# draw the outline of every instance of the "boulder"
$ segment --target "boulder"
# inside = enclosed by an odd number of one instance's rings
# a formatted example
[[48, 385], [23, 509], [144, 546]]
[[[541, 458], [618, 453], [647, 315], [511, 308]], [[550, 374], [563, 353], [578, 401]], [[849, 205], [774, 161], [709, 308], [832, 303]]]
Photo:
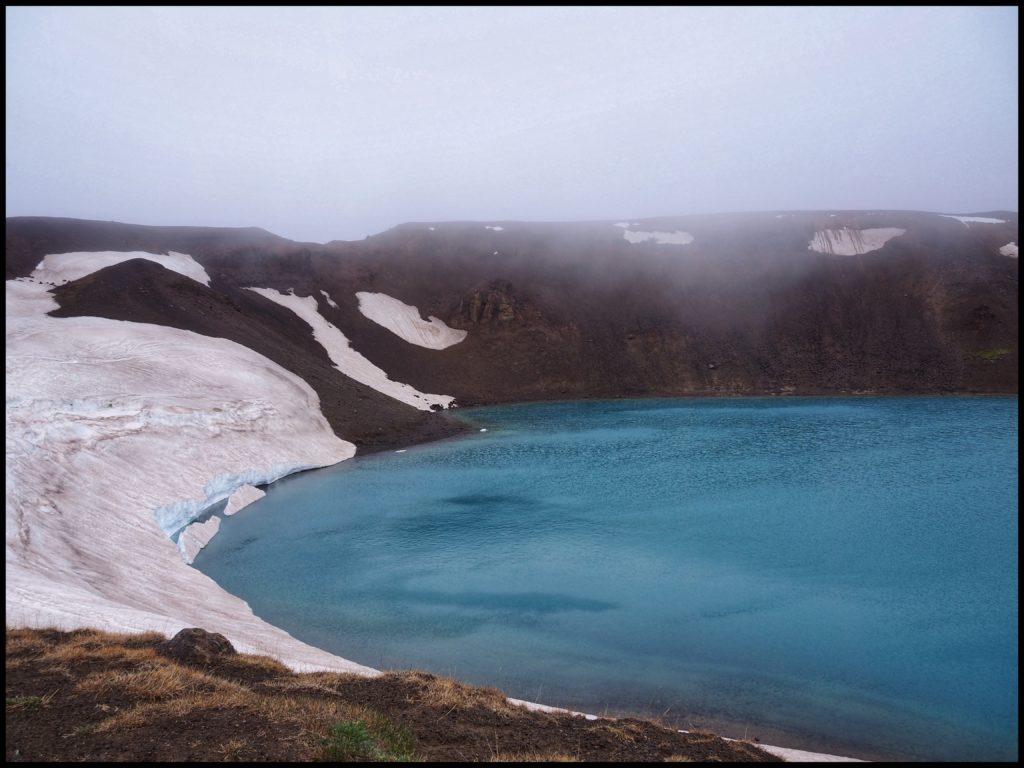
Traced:
[[235, 655], [237, 653], [230, 641], [221, 633], [212, 633], [200, 628], [184, 628], [172, 638], [157, 645], [156, 651], [161, 655], [184, 664], [199, 665], [208, 665], [214, 663], [223, 657]]

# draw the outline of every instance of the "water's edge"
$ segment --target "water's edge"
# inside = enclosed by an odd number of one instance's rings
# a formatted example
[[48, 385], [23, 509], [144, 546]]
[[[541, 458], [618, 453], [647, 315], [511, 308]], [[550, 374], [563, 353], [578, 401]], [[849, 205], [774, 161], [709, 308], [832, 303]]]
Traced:
[[[472, 406], [446, 414], [467, 425], [467, 432], [432, 440], [413, 442], [402, 448], [376, 451], [354, 457], [356, 460], [386, 453], [402, 453], [411, 448], [467, 440], [475, 434], [493, 428], [493, 423], [475, 416], [474, 411], [497, 407], [512, 408], [538, 405], [579, 404], [584, 403], [598, 405], [605, 403], [619, 405], [628, 400], [682, 402], [773, 400], [785, 401], [814, 400], [819, 398], [861, 400], [889, 398], [924, 398], [947, 399], [955, 398], [988, 399], [1017, 399], [1017, 394], [972, 393], [968, 394], [904, 394], [875, 393], [857, 394], [850, 393], [842, 395], [828, 394], [790, 395], [778, 396], [748, 395], [669, 397], [660, 396], [637, 398], [609, 398], [578, 400], [549, 400]], [[855, 760], [858, 758], [845, 758], [823, 753], [806, 752], [758, 744], [764, 748], [792, 760]], [[547, 705], [524, 702], [532, 708], [549, 709]], [[288, 476], [293, 479], [297, 474], [309, 474], [309, 469]], [[885, 759], [885, 755], [880, 754], [872, 756], [877, 759]], [[564, 711], [575, 711], [559, 707], [549, 707]], [[648, 716], [649, 713], [635, 713], [639, 716]], [[623, 715], [633, 714], [624, 710]]]

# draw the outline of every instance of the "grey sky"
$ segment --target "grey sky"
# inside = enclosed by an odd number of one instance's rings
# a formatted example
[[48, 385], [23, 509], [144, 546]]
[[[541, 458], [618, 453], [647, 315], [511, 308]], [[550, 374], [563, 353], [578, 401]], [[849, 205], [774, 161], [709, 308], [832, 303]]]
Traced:
[[1018, 8], [963, 8], [317, 8], [288, 9], [110, 8], [6, 9], [6, 215], [53, 215], [154, 224], [257, 226], [301, 240], [357, 239], [408, 220], [585, 220], [750, 210], [890, 208], [964, 212], [1018, 208]]

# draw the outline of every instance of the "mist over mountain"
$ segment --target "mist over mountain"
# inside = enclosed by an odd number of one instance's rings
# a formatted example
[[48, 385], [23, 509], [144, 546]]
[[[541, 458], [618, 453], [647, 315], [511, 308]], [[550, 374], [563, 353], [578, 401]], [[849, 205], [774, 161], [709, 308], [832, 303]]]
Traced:
[[[319, 395], [324, 413], [338, 435], [367, 451], [460, 430], [444, 415], [415, 409], [339, 371], [305, 322], [288, 308], [246, 289], [254, 287], [310, 298], [319, 314], [343, 334], [353, 349], [392, 378], [425, 393], [443, 393], [462, 405], [533, 400], [659, 396], [1017, 392], [1018, 356], [1017, 214], [997, 211], [958, 216], [898, 211], [827, 211], [689, 216], [624, 221], [563, 223], [487, 222], [408, 223], [356, 242], [297, 243], [256, 228], [157, 227], [69, 219], [18, 217], [7, 219], [7, 279], [27, 277], [46, 254], [93, 251], [181, 252], [190, 255], [210, 276], [209, 287], [143, 258], [124, 261], [55, 287], [56, 317], [95, 316], [176, 327], [244, 344], [305, 379]], [[361, 312], [359, 294], [385, 295], [461, 333], [461, 341], [437, 350], [411, 343]]]

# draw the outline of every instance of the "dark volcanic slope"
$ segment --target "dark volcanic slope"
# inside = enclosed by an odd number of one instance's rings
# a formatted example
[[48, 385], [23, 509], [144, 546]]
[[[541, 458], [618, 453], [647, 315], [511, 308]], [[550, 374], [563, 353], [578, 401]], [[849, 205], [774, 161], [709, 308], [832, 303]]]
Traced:
[[[624, 242], [621, 229], [606, 224], [538, 225], [507, 223], [499, 233], [474, 224], [405, 225], [362, 243], [339, 246], [339, 255], [315, 255], [311, 264], [316, 284], [327, 288], [342, 307], [339, 321], [357, 348], [398, 378], [423, 389], [454, 394], [463, 403], [533, 399], [649, 395], [880, 392], [1015, 392], [1017, 387], [1017, 260], [998, 254], [998, 247], [1016, 239], [1017, 223], [966, 227], [958, 221], [929, 214], [806, 214], [784, 218], [754, 214], [641, 222], [634, 230], [685, 230], [697, 239], [684, 247]], [[468, 340], [441, 353], [413, 349], [357, 313], [354, 293], [358, 290], [383, 291], [470, 332]], [[816, 228], [901, 226], [909, 231], [877, 251], [860, 256], [833, 256], [809, 251], [807, 245]]]
[[322, 411], [338, 435], [355, 443], [362, 454], [415, 442], [443, 438], [468, 429], [455, 420], [409, 407], [341, 374], [333, 366], [322, 346], [315, 341], [309, 327], [292, 312], [252, 292], [234, 289], [221, 293], [146, 259], [134, 259], [100, 270], [77, 281], [54, 289], [53, 293], [62, 307], [50, 314], [60, 317], [86, 315], [165, 325], [230, 340], [249, 347], [303, 378], [319, 395]]
[[[695, 216], [630, 222], [629, 231], [687, 231], [695, 241], [685, 246], [627, 242], [623, 229], [608, 222], [564, 224], [476, 223], [405, 224], [359, 243], [297, 244], [256, 229], [153, 227], [59, 219], [7, 219], [7, 278], [29, 274], [45, 253], [94, 250], [178, 251], [192, 255], [212, 277], [209, 289], [144, 261], [135, 261], [102, 271], [56, 291], [62, 315], [94, 315], [171, 325], [244, 343], [305, 378], [317, 391], [338, 434], [368, 449], [393, 444], [394, 436], [377, 439], [377, 427], [426, 439], [456, 429], [443, 415], [418, 412], [337, 374], [305, 324], [279, 306], [239, 288], [259, 285], [316, 297], [323, 315], [345, 333], [354, 347], [396, 379], [426, 392], [453, 395], [463, 404], [536, 399], [696, 394], [1017, 392], [1018, 352], [1018, 262], [998, 250], [1019, 237], [1016, 213], [983, 213], [1007, 222], [968, 225], [934, 214], [906, 212], [810, 212]], [[358, 312], [357, 290], [386, 293], [470, 333], [465, 341], [443, 350], [416, 348]], [[906, 229], [878, 250], [851, 257], [809, 251], [815, 231], [842, 227]], [[339, 308], [330, 307], [319, 291], [328, 291]]]

